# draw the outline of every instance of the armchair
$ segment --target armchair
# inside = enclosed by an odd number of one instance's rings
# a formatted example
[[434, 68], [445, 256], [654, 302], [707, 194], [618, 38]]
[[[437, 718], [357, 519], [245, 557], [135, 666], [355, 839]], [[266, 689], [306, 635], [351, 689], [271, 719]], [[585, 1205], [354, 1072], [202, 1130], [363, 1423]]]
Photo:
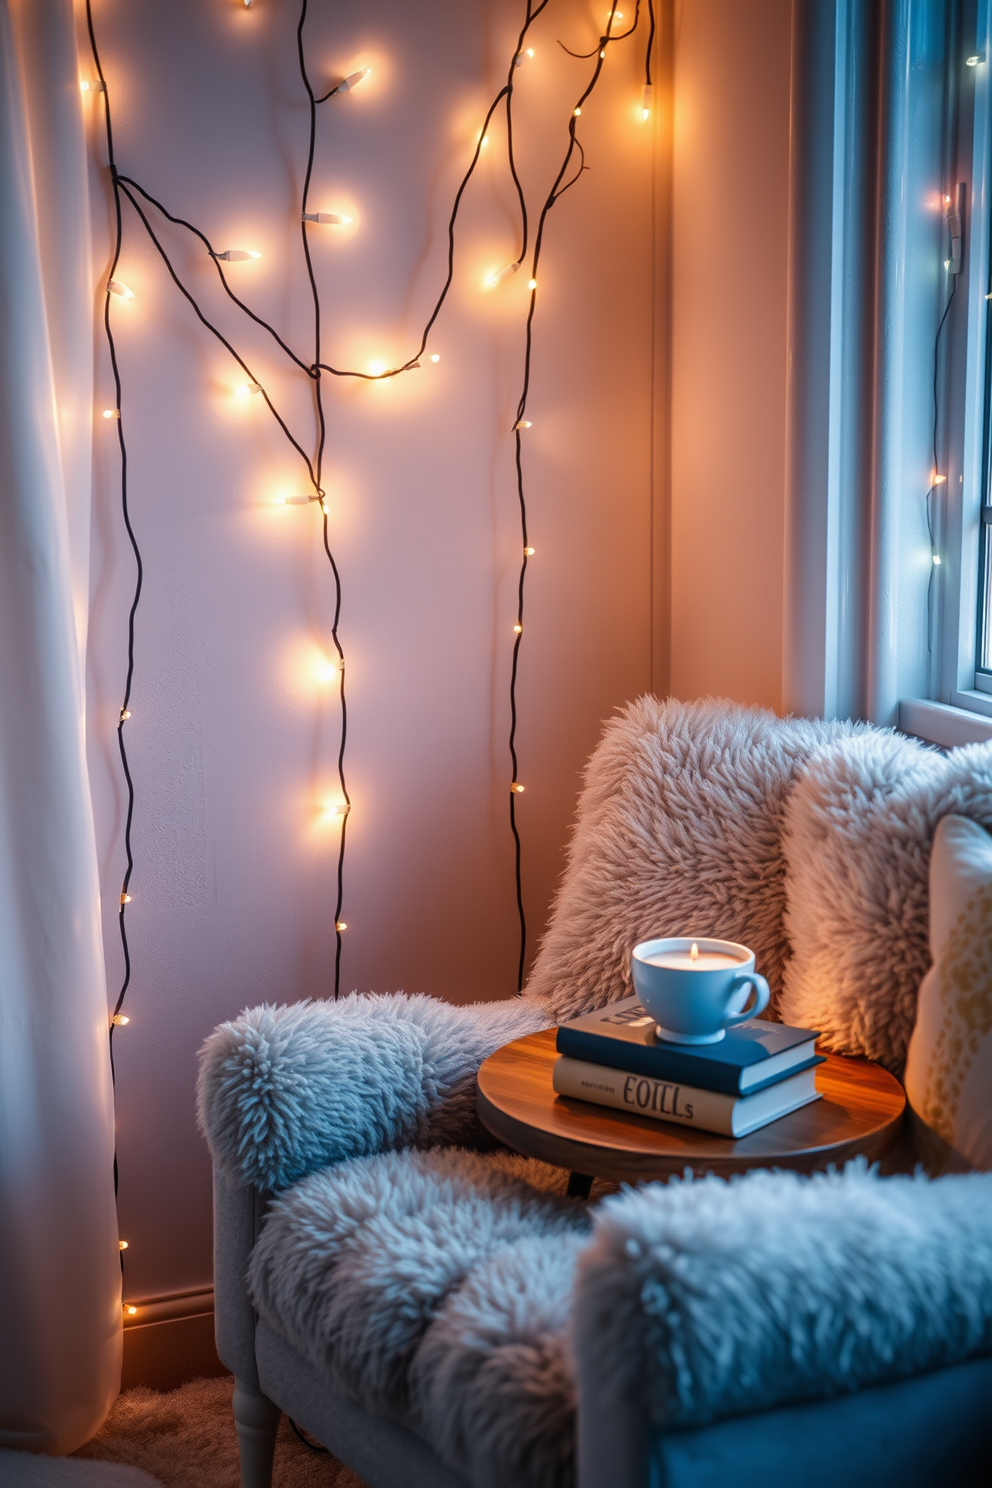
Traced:
[[623, 1488], [775, 1485], [980, 1483], [992, 1450], [992, 1177], [884, 1178], [853, 1165], [843, 1174], [804, 1180], [786, 1173], [652, 1185], [587, 1205], [565, 1197], [565, 1173], [497, 1151], [474, 1114], [474, 1078], [480, 1062], [504, 1042], [624, 995], [628, 948], [645, 933], [685, 927], [751, 943], [780, 995], [787, 962], [782, 814], [794, 782], [811, 756], [857, 731], [711, 704], [679, 705], [644, 699], [611, 726], [591, 762], [563, 886], [526, 995], [508, 1002], [459, 1008], [403, 994], [253, 1010], [215, 1031], [204, 1047], [198, 1100], [215, 1172], [215, 1287], [218, 1353], [237, 1378], [234, 1405], [244, 1488], [269, 1488], [278, 1417], [285, 1411], [376, 1488]]

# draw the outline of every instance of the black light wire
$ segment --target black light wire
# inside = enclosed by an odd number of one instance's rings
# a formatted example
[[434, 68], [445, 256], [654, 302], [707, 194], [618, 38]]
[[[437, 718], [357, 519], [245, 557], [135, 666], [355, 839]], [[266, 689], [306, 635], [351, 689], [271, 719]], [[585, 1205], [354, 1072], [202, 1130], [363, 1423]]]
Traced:
[[[522, 265], [529, 243], [527, 203], [514, 158], [512, 105], [515, 70], [520, 64], [528, 31], [550, 0], [529, 1], [505, 82], [489, 107], [470, 162], [455, 195], [447, 229], [448, 247], [446, 277], [414, 354], [401, 365], [378, 374], [342, 368], [321, 361], [321, 305], [309, 248], [306, 212], [314, 162], [317, 105], [335, 94], [336, 88], [317, 99], [308, 76], [303, 38], [308, 3], [302, 0], [296, 39], [300, 71], [309, 104], [308, 154], [301, 209], [301, 233], [314, 310], [314, 362], [308, 366], [275, 330], [231, 289], [216, 250], [199, 227], [173, 214], [134, 179], [116, 171], [108, 90], [100, 62], [92, 18], [91, 0], [87, 0], [87, 25], [95, 65], [104, 95], [108, 156], [114, 194], [116, 228], [114, 254], [108, 278], [113, 278], [122, 248], [121, 193], [128, 199], [175, 282], [201, 322], [223, 345], [257, 388], [290, 444], [304, 460], [316, 500], [321, 501], [323, 546], [334, 577], [335, 603], [331, 633], [337, 654], [342, 724], [337, 766], [345, 806], [339, 847], [335, 915], [335, 1000], [340, 994], [341, 928], [347, 819], [351, 804], [344, 773], [347, 721], [343, 651], [339, 636], [342, 596], [341, 577], [329, 541], [328, 513], [321, 481], [326, 429], [320, 373], [378, 381], [418, 367], [453, 280], [456, 223], [465, 191], [478, 164], [486, 131], [500, 103], [505, 100], [508, 163], [521, 211], [521, 249], [514, 266]], [[282, 350], [313, 382], [318, 434], [315, 458], [311, 460], [242, 356], [207, 316], [182, 281], [135, 193], [170, 221], [199, 237], [213, 261], [226, 294], [245, 314], [271, 335]], [[130, 519], [127, 497], [127, 451], [121, 405], [121, 382], [106, 292], [104, 320], [115, 381], [122, 470], [122, 510], [136, 565], [136, 579], [129, 616], [127, 678], [118, 727], [118, 741], [128, 793], [125, 845], [127, 865], [122, 887], [119, 922], [126, 974], [112, 1016], [118, 1016], [130, 983], [131, 967], [125, 920], [126, 894], [133, 870], [132, 832], [134, 789], [123, 734], [134, 670], [134, 624], [143, 578], [141, 553]], [[526, 327], [524, 379], [515, 422], [515, 461], [523, 552], [518, 585], [517, 628], [512, 656], [510, 694], [511, 727], [509, 741], [513, 785], [517, 785], [517, 685], [522, 634], [528, 539], [520, 425], [529, 397], [536, 291], [532, 289]], [[547, 216], [552, 206], [579, 178], [586, 166], [572, 111], [567, 152], [539, 217], [531, 277], [536, 279]], [[515, 809], [515, 789], [510, 791], [510, 823], [514, 839], [516, 896], [520, 926], [518, 991], [522, 990], [526, 943], [526, 922], [523, 904], [520, 839]], [[580, 109], [598, 84], [608, 44], [631, 36], [639, 21], [640, 0], [636, 4], [634, 22], [626, 32], [610, 36], [616, 4], [614, 0], [594, 74], [575, 107]], [[653, 0], [648, 0], [650, 24], [645, 68], [649, 84], [655, 21]], [[576, 150], [580, 165], [569, 181], [564, 179]], [[110, 1027], [112, 1073], [113, 1069], [113, 1020]]]
[[[933, 595], [938, 554], [935, 542], [934, 517], [934, 497], [937, 485], [946, 483], [946, 476], [944, 481], [938, 481], [939, 370], [941, 338], [955, 295], [959, 274], [951, 274], [952, 284], [935, 336], [933, 375], [933, 436], [932, 441], [933, 463], [933, 478], [925, 500], [926, 519], [931, 553], [931, 561], [927, 592], [927, 653], [932, 655], [933, 633]], [[961, 210], [956, 203], [955, 210]]]
[[[605, 34], [591, 53], [579, 54], [558, 43], [569, 55], [582, 59], [597, 56], [595, 69], [585, 89], [573, 107], [568, 126], [568, 144], [563, 160], [542, 208], [536, 228], [530, 276], [532, 284], [526, 324], [522, 390], [517, 404], [514, 422], [516, 484], [522, 549], [517, 589], [517, 608], [509, 690], [510, 712], [509, 750], [512, 770], [509, 797], [509, 815], [514, 844], [516, 898], [520, 935], [517, 981], [518, 994], [523, 990], [527, 937], [522, 876], [522, 846], [516, 811], [516, 797], [521, 789], [518, 778], [519, 763], [516, 740], [518, 722], [517, 689], [524, 618], [525, 589], [529, 554], [528, 513], [522, 453], [522, 434], [531, 381], [534, 321], [536, 309], [538, 272], [548, 215], [555, 204], [579, 179], [586, 169], [584, 149], [577, 136], [577, 121], [582, 108], [600, 80], [608, 47], [613, 41], [626, 39], [636, 30], [640, 16], [640, 0], [636, 3], [634, 20], [626, 32], [610, 36], [618, 0], [613, 0]], [[579, 157], [578, 169], [565, 180], [576, 151]], [[652, 5], [652, 29], [649, 36], [649, 49], [653, 42], [653, 9]], [[523, 261], [526, 245], [518, 261]]]

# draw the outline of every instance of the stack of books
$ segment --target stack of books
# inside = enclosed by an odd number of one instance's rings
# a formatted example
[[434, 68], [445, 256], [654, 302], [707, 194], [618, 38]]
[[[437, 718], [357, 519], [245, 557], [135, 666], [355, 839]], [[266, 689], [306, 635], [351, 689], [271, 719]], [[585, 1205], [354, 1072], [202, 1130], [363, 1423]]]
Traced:
[[819, 1098], [815, 1085], [815, 1067], [824, 1061], [815, 1051], [816, 1032], [755, 1019], [728, 1029], [718, 1043], [691, 1046], [661, 1039], [653, 1019], [634, 996], [558, 1027], [553, 1086], [558, 1094], [738, 1139]]

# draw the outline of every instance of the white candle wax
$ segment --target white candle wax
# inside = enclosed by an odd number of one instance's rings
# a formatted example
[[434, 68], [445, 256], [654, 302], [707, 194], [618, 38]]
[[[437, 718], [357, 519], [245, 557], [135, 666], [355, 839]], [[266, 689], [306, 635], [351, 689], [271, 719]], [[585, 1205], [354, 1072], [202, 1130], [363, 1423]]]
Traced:
[[648, 964], [674, 969], [701, 970], [713, 970], [744, 966], [740, 958], [717, 952], [699, 951], [696, 957], [692, 957], [690, 951], [667, 951], [642, 958]]

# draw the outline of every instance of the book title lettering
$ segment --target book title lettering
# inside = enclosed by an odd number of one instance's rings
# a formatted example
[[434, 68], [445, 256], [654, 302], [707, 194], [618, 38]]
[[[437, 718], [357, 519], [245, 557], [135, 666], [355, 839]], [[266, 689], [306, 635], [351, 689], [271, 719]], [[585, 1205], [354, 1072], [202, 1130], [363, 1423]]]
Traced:
[[625, 1103], [643, 1110], [648, 1110], [677, 1119], [693, 1120], [693, 1103], [688, 1101], [679, 1109], [680, 1085], [652, 1081], [629, 1074], [625, 1079], [623, 1093]]

